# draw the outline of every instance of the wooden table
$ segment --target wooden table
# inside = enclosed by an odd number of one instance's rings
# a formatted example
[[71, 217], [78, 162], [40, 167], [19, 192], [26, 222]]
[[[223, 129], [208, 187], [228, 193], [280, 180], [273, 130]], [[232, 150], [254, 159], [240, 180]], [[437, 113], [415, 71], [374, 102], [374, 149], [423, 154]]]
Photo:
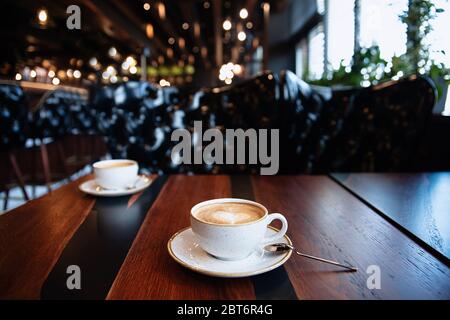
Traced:
[[362, 201], [374, 210], [394, 224], [401, 230], [429, 249], [445, 262], [450, 264], [450, 173], [440, 172], [436, 173], [406, 174], [376, 174], [370, 173], [348, 174], [333, 174], [330, 175]]
[[[0, 299], [50, 299], [59, 298], [110, 299], [450, 299], [450, 266], [415, 238], [404, 232], [394, 223], [328, 176], [192, 176], [174, 175], [157, 177], [151, 186], [143, 193], [129, 197], [102, 199], [84, 195], [77, 188], [87, 177], [71, 183], [41, 198], [31, 201], [0, 217]], [[265, 205], [270, 211], [283, 213], [289, 221], [288, 234], [299, 249], [304, 252], [357, 265], [360, 271], [353, 273], [293, 255], [282, 267], [263, 275], [237, 279], [221, 279], [196, 274], [178, 265], [167, 253], [167, 241], [175, 232], [189, 225], [189, 210], [195, 204], [206, 199], [231, 196], [253, 199]], [[82, 271], [82, 289], [69, 291], [66, 287], [67, 265], [79, 265]], [[381, 289], [368, 289], [366, 268], [377, 265], [381, 272]]]

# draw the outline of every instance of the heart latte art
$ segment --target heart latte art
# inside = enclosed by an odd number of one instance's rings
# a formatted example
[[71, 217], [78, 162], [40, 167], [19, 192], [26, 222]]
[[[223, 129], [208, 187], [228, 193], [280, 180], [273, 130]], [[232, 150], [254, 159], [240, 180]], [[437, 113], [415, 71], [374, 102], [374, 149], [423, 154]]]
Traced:
[[260, 208], [256, 206], [250, 204], [240, 203], [231, 203], [221, 203], [208, 205], [198, 208], [194, 214], [195, 217], [200, 220], [209, 223], [227, 225], [243, 224], [255, 221], [260, 219], [264, 216], [265, 212]]

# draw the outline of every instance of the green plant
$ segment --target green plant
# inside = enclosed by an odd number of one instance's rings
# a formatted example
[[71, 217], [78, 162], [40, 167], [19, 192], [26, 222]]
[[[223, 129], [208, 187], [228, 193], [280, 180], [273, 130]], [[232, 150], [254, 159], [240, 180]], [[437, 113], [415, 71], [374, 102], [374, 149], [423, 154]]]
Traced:
[[310, 81], [312, 83], [318, 85], [328, 85], [363, 86], [368, 86], [391, 78], [390, 64], [385, 60], [381, 58], [379, 46], [373, 46], [369, 48], [363, 48], [359, 51], [354, 53], [351, 64], [347, 66], [341, 61], [339, 68], [333, 71], [321, 79]]
[[[450, 69], [442, 64], [430, 59], [430, 50], [429, 46], [425, 41], [432, 30], [431, 21], [436, 18], [438, 14], [443, 12], [443, 9], [437, 8], [433, 1], [427, 0], [409, 0], [408, 9], [399, 16], [400, 20], [407, 26], [407, 42], [406, 44], [407, 50], [405, 54], [399, 57], [394, 57], [393, 62], [393, 70], [402, 71], [406, 74], [427, 74], [436, 81], [439, 77], [446, 79], [447, 84], [450, 84]], [[438, 94], [441, 96], [443, 88], [438, 84]], [[443, 50], [442, 54], [446, 54]]]
[[429, 47], [424, 41], [432, 30], [430, 21], [436, 18], [436, 15], [443, 10], [438, 8], [437, 9], [433, 2], [429, 0], [409, 0], [408, 9], [399, 16], [400, 20], [407, 26], [407, 44], [406, 42], [407, 51], [403, 58], [405, 62], [404, 68], [407, 73], [419, 73], [419, 69], [427, 64], [429, 59]]
[[[431, 20], [444, 10], [436, 7], [432, 1], [428, 0], [409, 0], [408, 9], [399, 16], [400, 20], [407, 25], [407, 48], [406, 53], [398, 57], [393, 57], [390, 63], [381, 58], [379, 46], [375, 46], [360, 49], [354, 53], [351, 63], [347, 66], [341, 63], [338, 69], [329, 71], [321, 80], [313, 80], [309, 82], [319, 85], [335, 85], [366, 86], [376, 84], [382, 81], [393, 79], [414, 74], [427, 74], [434, 79], [443, 78], [450, 85], [450, 69], [445, 66], [430, 59], [429, 52], [429, 47], [426, 43], [426, 38], [432, 30], [431, 24]], [[443, 89], [438, 84], [438, 90], [440, 96]]]

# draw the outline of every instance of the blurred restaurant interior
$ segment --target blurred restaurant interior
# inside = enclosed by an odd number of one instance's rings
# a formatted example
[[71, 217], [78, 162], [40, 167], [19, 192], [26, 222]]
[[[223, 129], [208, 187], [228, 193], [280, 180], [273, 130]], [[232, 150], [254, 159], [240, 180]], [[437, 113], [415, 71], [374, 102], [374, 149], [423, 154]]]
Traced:
[[280, 129], [280, 174], [320, 174], [332, 172], [426, 172], [450, 170], [450, 95], [447, 90], [450, 80], [450, 3], [445, 0], [182, 0], [75, 0], [1, 0], [0, 36], [3, 47], [0, 53], [0, 110], [1, 166], [0, 170], [1, 212], [9, 210], [91, 172], [91, 164], [99, 159], [124, 158], [136, 160], [144, 173], [219, 174], [254, 174], [259, 172], [257, 165], [177, 164], [171, 159], [171, 131], [180, 128], [192, 129], [195, 121], [202, 121], [203, 128], [263, 128]]

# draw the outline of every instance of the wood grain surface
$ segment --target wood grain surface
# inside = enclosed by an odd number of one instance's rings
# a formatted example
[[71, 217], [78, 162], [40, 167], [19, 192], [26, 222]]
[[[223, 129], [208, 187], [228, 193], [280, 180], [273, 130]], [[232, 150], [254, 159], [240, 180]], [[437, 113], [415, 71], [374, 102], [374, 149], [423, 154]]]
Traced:
[[333, 174], [333, 177], [358, 196], [362, 198], [381, 213], [424, 242], [434, 250], [450, 265], [450, 172], [438, 172], [434, 173], [406, 174], [391, 173], [387, 174], [370, 174], [366, 173], [348, 174]]
[[[284, 267], [299, 299], [450, 299], [450, 271], [448, 267], [388, 220], [375, 212], [358, 198], [327, 176], [279, 176], [275, 177], [253, 176], [251, 180], [255, 199], [263, 204], [272, 212], [279, 212], [285, 215], [289, 222], [288, 234], [301, 252], [356, 265], [360, 269], [357, 273], [347, 272], [335, 267], [293, 255]], [[178, 265], [167, 252], [167, 242], [174, 233], [189, 225], [189, 209], [197, 203], [208, 199], [232, 196], [229, 176], [192, 176], [174, 175], [169, 178], [148, 212], [108, 293], [107, 299], [256, 299], [252, 278], [232, 279], [215, 278], [197, 274]], [[32, 201], [0, 217], [0, 299], [38, 299], [42, 285], [67, 244], [94, 206], [95, 198], [82, 194], [77, 187], [87, 177], [71, 183], [41, 198]], [[367, 279], [371, 275], [365, 272], [369, 266], [379, 266], [381, 273], [381, 288], [370, 290], [367, 286]]]
[[[356, 265], [360, 270], [356, 273], [344, 272], [338, 268], [299, 257], [294, 256], [284, 265], [300, 299], [450, 299], [450, 272], [449, 268], [380, 216], [374, 212], [351, 194], [326, 176], [280, 176], [278, 177], [254, 177], [253, 181], [256, 200], [262, 203], [272, 212], [279, 212], [285, 215], [289, 222], [288, 234], [299, 250], [310, 254]], [[372, 265], [379, 266], [381, 273], [381, 289], [368, 290], [366, 283], [368, 276], [366, 269]]]
[[42, 285], [65, 246], [77, 229], [87, 216], [95, 202], [95, 198], [83, 195], [77, 188], [80, 183], [91, 178], [87, 176], [60, 188], [40, 198], [31, 201], [11, 211], [0, 216], [0, 299], [38, 299]]
[[230, 182], [228, 176], [171, 176], [148, 214], [108, 295], [108, 299], [249, 299], [255, 299], [252, 283], [249, 278], [237, 279], [221, 279], [198, 274], [184, 268], [174, 261], [167, 252], [167, 242], [173, 234], [190, 224], [189, 219], [190, 209], [196, 204], [207, 199], [229, 197], [231, 193], [230, 188]]

